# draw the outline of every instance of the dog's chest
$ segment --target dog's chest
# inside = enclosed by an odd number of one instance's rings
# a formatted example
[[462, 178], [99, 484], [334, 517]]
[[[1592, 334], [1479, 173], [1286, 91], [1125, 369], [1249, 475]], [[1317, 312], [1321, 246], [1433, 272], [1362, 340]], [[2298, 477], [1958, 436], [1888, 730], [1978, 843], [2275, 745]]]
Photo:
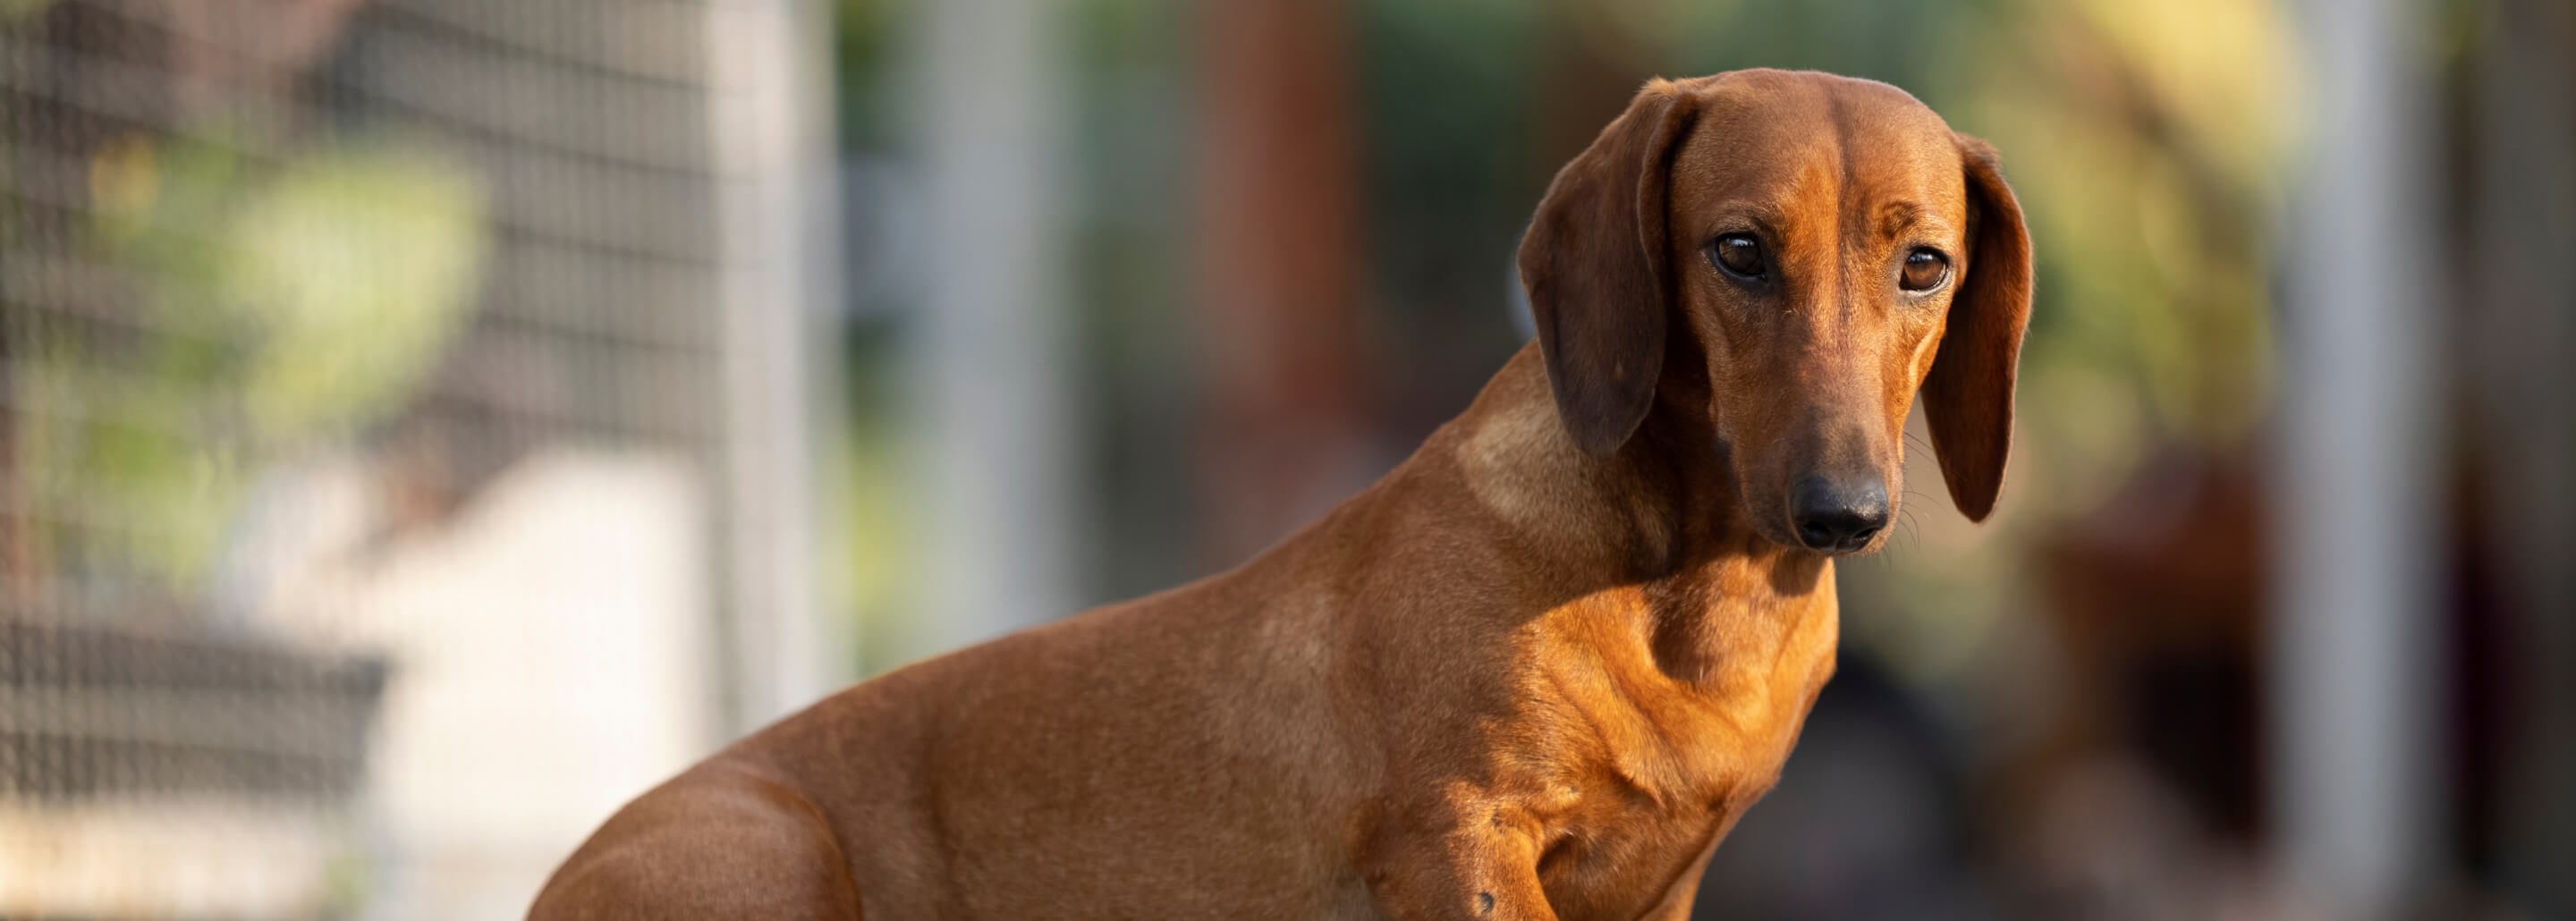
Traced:
[[1652, 906], [1775, 781], [1815, 695], [1831, 671], [1836, 634], [1834, 600], [1830, 590], [1794, 599], [1728, 597], [1694, 622], [1672, 624], [1668, 605], [1660, 622], [1645, 597], [1601, 599], [1615, 609], [1592, 612], [1537, 644], [1524, 687], [1525, 756], [1509, 759], [1521, 775], [1509, 786], [1525, 792], [1526, 814], [1540, 837], [1540, 879], [1563, 917], [1632, 917]]

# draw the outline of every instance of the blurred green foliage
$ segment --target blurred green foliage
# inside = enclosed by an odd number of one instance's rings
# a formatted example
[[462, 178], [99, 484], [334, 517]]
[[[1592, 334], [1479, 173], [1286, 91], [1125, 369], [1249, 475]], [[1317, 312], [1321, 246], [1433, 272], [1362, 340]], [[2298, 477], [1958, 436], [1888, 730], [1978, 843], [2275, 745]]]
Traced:
[[194, 136], [124, 137], [91, 153], [88, 221], [68, 242], [77, 263], [101, 266], [140, 283], [100, 308], [128, 314], [116, 336], [86, 326], [53, 329], [13, 365], [17, 388], [51, 409], [19, 415], [20, 462], [49, 551], [76, 578], [136, 579], [176, 596], [196, 589], [219, 554], [248, 484], [266, 465], [380, 420], [414, 393], [474, 303], [485, 234], [481, 188], [471, 175], [411, 145], [358, 142], [317, 146], [273, 167], [262, 167], [218, 131]]
[[52, 4], [53, 0], [0, 0], [0, 22], [30, 18], [42, 12]]

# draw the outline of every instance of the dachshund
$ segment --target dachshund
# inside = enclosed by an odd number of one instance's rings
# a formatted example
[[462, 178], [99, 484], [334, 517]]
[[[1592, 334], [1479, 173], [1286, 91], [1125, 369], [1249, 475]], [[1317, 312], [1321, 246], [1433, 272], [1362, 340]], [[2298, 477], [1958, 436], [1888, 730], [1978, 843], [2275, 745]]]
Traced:
[[624, 807], [554, 873], [532, 919], [1188, 918], [1619, 919], [1686, 917], [1702, 866], [1735, 822], [1775, 781], [1817, 692], [1833, 671], [1838, 633], [1834, 559], [1883, 547], [1900, 497], [1905, 420], [1918, 391], [1949, 496], [1973, 520], [1995, 507], [2009, 446], [2017, 361], [2033, 288], [2030, 240], [1994, 153], [1897, 87], [1813, 72], [1750, 70], [1649, 84], [1549, 186], [1517, 254], [1538, 331], [1460, 414], [1388, 475], [1253, 561], [1204, 581], [1032, 629], [869, 680], [750, 736]]

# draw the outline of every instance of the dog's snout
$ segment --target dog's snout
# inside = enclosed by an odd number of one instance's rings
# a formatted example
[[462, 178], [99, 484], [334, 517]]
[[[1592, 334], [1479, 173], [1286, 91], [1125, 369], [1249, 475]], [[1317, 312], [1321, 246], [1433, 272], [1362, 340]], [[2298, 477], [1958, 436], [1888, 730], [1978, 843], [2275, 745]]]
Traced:
[[1800, 542], [1810, 549], [1822, 552], [1851, 552], [1864, 546], [1886, 526], [1890, 512], [1885, 486], [1877, 477], [1836, 481], [1818, 477], [1801, 478], [1792, 494], [1792, 520]]

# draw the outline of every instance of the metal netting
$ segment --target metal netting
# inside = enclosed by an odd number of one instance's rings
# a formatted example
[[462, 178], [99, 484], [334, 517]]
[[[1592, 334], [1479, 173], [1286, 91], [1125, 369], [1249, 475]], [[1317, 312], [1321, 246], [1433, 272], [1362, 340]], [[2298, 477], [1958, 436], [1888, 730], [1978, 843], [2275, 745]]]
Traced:
[[[347, 912], [377, 897], [386, 863], [436, 856], [361, 795], [387, 785], [371, 771], [436, 775], [445, 763], [372, 764], [370, 739], [397, 704], [460, 719], [402, 682], [438, 688], [437, 642], [386, 611], [406, 609], [388, 574], [462, 556], [507, 562], [516, 551], [456, 547], [557, 546], [507, 522], [573, 519], [566, 496], [604, 480], [587, 474], [493, 498], [534, 457], [647, 459], [641, 495], [674, 494], [666, 541], [646, 556], [715, 569], [720, 547], [685, 535], [731, 513], [706, 481], [721, 465], [722, 333], [705, 2], [666, 0], [8, 0], [0, 3], [0, 916], [284, 916]], [[216, 840], [207, 858], [121, 852], [129, 840], [176, 848], [164, 825], [187, 820]], [[711, 619], [717, 594], [692, 577], [649, 602]], [[478, 583], [506, 601], [507, 585], [452, 575], [406, 577], [440, 591]], [[512, 519], [512, 500], [556, 510]]]

